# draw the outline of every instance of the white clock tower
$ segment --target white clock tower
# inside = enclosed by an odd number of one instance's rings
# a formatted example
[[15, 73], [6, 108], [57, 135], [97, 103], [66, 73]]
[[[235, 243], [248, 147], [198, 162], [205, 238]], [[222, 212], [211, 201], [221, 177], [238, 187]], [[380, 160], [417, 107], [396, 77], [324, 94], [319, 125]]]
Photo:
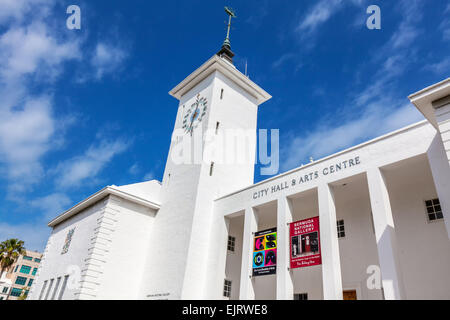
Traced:
[[[272, 97], [233, 66], [233, 53], [230, 48], [229, 32], [221, 50], [172, 90], [170, 94], [179, 100], [179, 104], [174, 133], [162, 183], [161, 208], [157, 214], [152, 229], [150, 252], [146, 265], [142, 291], [143, 298], [152, 299], [204, 299], [212, 283], [207, 283], [207, 274], [213, 271], [207, 259], [214, 250], [227, 250], [222, 240], [215, 239], [213, 232], [213, 216], [214, 200], [220, 196], [243, 188], [253, 184], [254, 174], [254, 157], [256, 153], [257, 107]], [[231, 146], [242, 137], [246, 140], [245, 147], [251, 154], [252, 161], [241, 162], [235, 157], [236, 149]], [[206, 157], [204, 152], [193, 151], [190, 157], [190, 150], [207, 150], [206, 145], [215, 148], [220, 159]], [[218, 278], [213, 287], [219, 287], [224, 282]], [[217, 295], [219, 298], [222, 292], [218, 290]]]

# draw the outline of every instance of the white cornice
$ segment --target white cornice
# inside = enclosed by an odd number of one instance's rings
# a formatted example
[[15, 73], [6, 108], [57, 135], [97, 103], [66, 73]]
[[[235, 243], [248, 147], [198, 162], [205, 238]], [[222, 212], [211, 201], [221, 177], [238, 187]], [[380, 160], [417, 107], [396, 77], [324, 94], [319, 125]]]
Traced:
[[139, 197], [117, 189], [111, 186], [109, 186], [94, 194], [89, 197], [76, 205], [49, 222], [48, 225], [50, 227], [54, 227], [64, 221], [73, 216], [77, 214], [81, 211], [96, 203], [104, 198], [109, 195], [114, 195], [121, 198], [146, 207], [156, 210], [160, 210], [160, 204], [155, 203], [153, 202]]
[[438, 125], [436, 119], [433, 106], [433, 102], [443, 98], [450, 95], [450, 78], [447, 79], [421, 90], [413, 94], [408, 97], [410, 100], [432, 125], [438, 130]]
[[352, 152], [367, 146], [403, 133], [414, 129], [419, 127], [428, 125], [428, 123], [425, 119], [421, 121], [397, 130], [373, 139], [351, 147], [320, 159], [313, 162], [300, 167], [295, 168], [280, 174], [259, 182], [225, 195], [218, 197], [213, 201], [218, 201], [242, 192], [261, 185], [274, 181], [282, 177], [287, 176], [293, 173], [304, 170], [308, 168], [316, 166], [316, 165], [337, 157], [338, 157], [347, 153]]
[[222, 73], [238, 85], [257, 100], [258, 106], [273, 97], [252, 81], [231, 64], [227, 62], [222, 58], [216, 55], [215, 55], [205, 63], [186, 78], [179, 84], [169, 92], [169, 94], [179, 100], [184, 95], [202, 81], [215, 71], [218, 71]]

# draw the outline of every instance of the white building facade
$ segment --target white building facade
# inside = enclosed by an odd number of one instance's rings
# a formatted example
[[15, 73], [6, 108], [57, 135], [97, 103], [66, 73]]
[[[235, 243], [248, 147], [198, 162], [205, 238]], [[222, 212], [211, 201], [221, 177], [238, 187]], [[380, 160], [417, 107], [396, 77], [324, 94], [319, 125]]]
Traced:
[[[185, 136], [173, 135], [162, 184], [154, 181], [119, 187], [107, 187], [63, 213], [48, 224], [53, 229], [28, 299], [147, 299], [151, 300], [168, 299], [282, 299], [450, 299], [450, 188], [450, 78], [413, 95], [409, 98], [428, 120], [410, 126], [258, 183], [254, 184], [254, 161], [223, 163], [201, 157], [200, 161], [177, 163], [182, 145], [192, 150], [196, 134], [212, 133], [208, 139], [201, 139], [203, 147], [219, 140], [226, 130], [238, 130], [256, 133], [258, 106], [272, 97], [234, 67], [230, 54], [223, 50], [205, 63], [169, 93], [180, 101], [174, 132], [183, 132]], [[320, 264], [293, 269], [290, 263], [292, 254], [290, 224], [318, 217]], [[257, 276], [254, 272], [255, 233], [276, 228], [276, 256], [270, 274]], [[252, 157], [256, 148], [256, 135], [246, 135], [246, 144]], [[300, 251], [309, 251], [309, 238]]]

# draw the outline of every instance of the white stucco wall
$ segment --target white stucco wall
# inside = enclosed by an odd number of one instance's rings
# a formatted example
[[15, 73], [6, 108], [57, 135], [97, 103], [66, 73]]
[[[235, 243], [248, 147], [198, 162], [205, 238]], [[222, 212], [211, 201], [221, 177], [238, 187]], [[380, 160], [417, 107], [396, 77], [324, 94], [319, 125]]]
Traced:
[[361, 175], [345, 186], [340, 186], [335, 188], [335, 195], [337, 215], [337, 220], [344, 220], [345, 233], [345, 237], [339, 239], [339, 246], [343, 288], [346, 290], [357, 290], [358, 299], [381, 300], [382, 296], [381, 290], [377, 289], [368, 290], [367, 283], [368, 276], [367, 271], [368, 267], [373, 265], [379, 266], [377, 247], [371, 212], [368, 186], [366, 177]]
[[146, 254], [152, 246], [150, 239], [153, 231], [153, 222], [156, 211], [116, 197], [111, 197], [108, 206], [118, 211], [113, 233], [106, 258], [106, 262], [102, 270], [100, 285], [98, 291], [97, 299], [137, 299], [141, 298], [140, 291], [143, 275], [149, 270], [145, 270], [145, 264]]
[[[62, 297], [63, 300], [83, 299], [137, 299], [144, 269], [145, 253], [150, 245], [150, 237], [152, 224], [156, 211], [115, 196], [108, 196], [102, 200], [63, 222], [55, 227], [50, 238], [34, 284], [29, 299], [38, 300], [44, 281], [54, 279], [54, 284], [49, 296], [51, 299], [58, 277], [62, 277], [59, 288], [61, 289], [65, 276], [69, 275], [68, 284]], [[62, 255], [61, 253], [68, 231], [75, 228], [68, 253]], [[55, 299], [60, 295], [58, 290]], [[43, 299], [47, 296], [44, 291]], [[45, 291], [48, 291], [48, 283]]]
[[444, 221], [428, 222], [425, 205], [425, 200], [436, 199], [437, 195], [430, 169], [426, 157], [421, 157], [387, 171], [386, 176], [394, 219], [398, 244], [402, 275], [407, 299], [450, 299], [450, 277], [448, 277], [448, 271], [450, 267], [450, 247]]
[[[63, 296], [63, 300], [71, 300], [76, 299], [75, 293], [78, 292], [74, 285], [78, 285], [80, 280], [80, 275], [78, 275], [78, 280], [75, 280], [76, 275], [71, 272], [77, 269], [81, 272], [85, 264], [85, 260], [88, 256], [88, 251], [91, 245], [91, 238], [93, 237], [97, 224], [97, 220], [107, 203], [107, 198], [103, 200], [57, 226], [53, 229], [46, 248], [31, 291], [28, 299], [33, 300], [37, 300], [43, 287], [44, 281], [48, 281], [46, 291], [48, 290], [50, 280], [55, 278], [53, 289], [55, 288], [56, 280], [59, 276], [63, 280], [65, 276], [71, 273], [70, 283], [66, 288]], [[66, 254], [61, 254], [68, 231], [75, 228], [69, 250]], [[43, 299], [47, 293], [44, 292]], [[60, 287], [63, 285], [61, 281]]]

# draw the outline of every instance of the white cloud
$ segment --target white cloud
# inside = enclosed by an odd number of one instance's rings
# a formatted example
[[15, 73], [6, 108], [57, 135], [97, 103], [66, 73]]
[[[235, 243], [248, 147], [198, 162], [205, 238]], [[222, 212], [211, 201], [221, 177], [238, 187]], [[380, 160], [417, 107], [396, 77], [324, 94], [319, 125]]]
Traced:
[[24, 241], [24, 245], [26, 249], [31, 250], [36, 250], [40, 252], [43, 252], [50, 234], [50, 229], [44, 221], [40, 221], [36, 223], [15, 224], [11, 224], [0, 222], [0, 241], [12, 238], [17, 238]]
[[359, 117], [350, 120], [342, 124], [338, 125], [329, 122], [319, 125], [312, 131], [302, 136], [292, 137], [286, 140], [291, 142], [281, 150], [281, 167], [283, 171], [291, 169], [299, 166], [303, 163], [307, 163], [310, 156], [316, 159], [323, 157], [369, 139], [402, 127], [423, 119], [423, 117], [413, 106], [409, 105], [398, 107], [392, 104], [393, 102], [387, 100], [379, 104], [373, 104], [368, 107], [366, 112]]
[[447, 57], [442, 60], [438, 62], [431, 64], [425, 66], [424, 69], [427, 70], [431, 71], [437, 74], [448, 74], [450, 69], [450, 57]]
[[23, 27], [11, 28], [0, 37], [0, 57], [2, 61], [0, 69], [0, 75], [4, 81], [8, 81], [15, 80], [20, 77], [38, 72], [47, 76], [54, 77], [59, 74], [62, 63], [69, 60], [81, 58], [80, 47], [79, 42], [74, 40], [58, 41], [56, 35], [49, 31], [47, 25], [40, 21], [37, 21]]
[[307, 14], [302, 20], [302, 21], [298, 26], [296, 31], [301, 32], [311, 33], [315, 31], [317, 27], [326, 22], [333, 14], [337, 12], [338, 9], [342, 3], [342, 0], [320, 0], [317, 4], [313, 6]]
[[112, 73], [121, 67], [123, 62], [126, 58], [126, 54], [123, 49], [110, 44], [104, 43], [98, 43], [95, 50], [94, 54], [91, 60], [91, 64], [95, 69], [95, 77], [97, 80], [102, 79], [104, 75]]
[[380, 98], [384, 96], [392, 91], [392, 86], [388, 86], [394, 79], [403, 73], [406, 68], [408, 63], [408, 59], [405, 59], [405, 55], [401, 53], [386, 57], [380, 68], [373, 77], [372, 80], [368, 81], [368, 85], [361, 92], [356, 94], [354, 101], [357, 106], [361, 106], [365, 105], [369, 102]]
[[127, 143], [123, 140], [109, 141], [103, 139], [100, 143], [91, 145], [82, 156], [78, 156], [63, 162], [54, 170], [57, 175], [57, 183], [59, 186], [64, 188], [78, 186], [86, 180], [95, 178], [106, 165], [117, 155], [122, 153], [129, 147], [129, 143]]
[[294, 58], [296, 56], [292, 53], [288, 53], [284, 54], [277, 60], [272, 64], [272, 68], [275, 69], [279, 68], [282, 65], [289, 60]]
[[[36, 15], [45, 13], [47, 6], [54, 0], [0, 0], [0, 24], [9, 22], [13, 21], [17, 21], [22, 22], [25, 16], [31, 11], [33, 11], [33, 14]], [[37, 8], [41, 10], [32, 10], [33, 8], [35, 9]]]
[[361, 7], [367, 0], [353, 0], [349, 1], [337, 0], [321, 0], [313, 6], [301, 20], [296, 27], [296, 31], [300, 34], [303, 39], [307, 38], [317, 31], [318, 28], [325, 23], [334, 15], [341, 11], [345, 5], [349, 4]]
[[422, 5], [421, 1], [406, 1], [404, 0], [399, 2], [399, 6], [402, 13], [403, 17], [398, 28], [391, 37], [391, 38], [387, 45], [390, 48], [394, 49], [405, 48], [412, 44], [421, 32], [418, 28], [418, 23], [422, 18]]
[[44, 214], [44, 218], [49, 221], [67, 210], [72, 203], [71, 199], [65, 194], [61, 193], [55, 193], [44, 197], [34, 199], [30, 203], [31, 207], [40, 209]]
[[450, 13], [450, 3], [448, 4], [447, 5], [447, 6], [444, 11], [444, 15], [446, 13]]
[[133, 175], [135, 175], [139, 173], [140, 169], [139, 165], [137, 163], [133, 164], [129, 169], [128, 172]]
[[51, 138], [55, 131], [55, 121], [52, 115], [50, 98], [46, 96], [32, 98], [24, 102], [21, 108], [5, 108], [0, 105], [0, 153], [1, 157], [0, 164], [6, 166], [6, 173], [11, 183], [10, 188], [15, 191], [23, 191], [36, 182], [41, 178], [43, 171], [40, 161], [41, 157], [51, 148]]
[[8, 189], [11, 194], [29, 189], [42, 178], [43, 174], [42, 158], [54, 145], [53, 141], [60, 128], [54, 115], [52, 97], [44, 92], [37, 95], [31, 93], [29, 88], [36, 84], [53, 80], [61, 73], [65, 62], [80, 58], [80, 42], [60, 37], [55, 29], [49, 27], [50, 21], [48, 14], [49, 9], [54, 5], [54, 1], [48, 0], [33, 0], [29, 1], [17, 0], [0, 0], [0, 6], [2, 10], [0, 16], [0, 23], [7, 22], [0, 35], [0, 115], [0, 170], [10, 183]]
[[144, 176], [143, 180], [145, 181], [154, 180], [155, 178], [155, 173], [152, 171], [151, 171], [146, 174]]
[[[344, 104], [342, 113], [347, 116], [343, 119], [339, 119], [341, 123], [324, 120], [311, 131], [301, 136], [292, 132], [288, 134], [290, 143], [281, 149], [281, 165], [283, 171], [299, 166], [302, 162], [307, 163], [310, 156], [318, 159], [361, 142], [400, 128], [423, 119], [422, 115], [411, 105], [403, 105], [404, 97], [398, 97], [398, 93], [396, 79], [407, 71], [409, 66], [414, 60], [414, 52], [410, 51], [409, 46], [421, 32], [416, 26], [422, 17], [421, 10], [422, 1], [413, 2], [403, 0], [399, 2], [398, 7], [402, 13], [402, 19], [390, 38], [381, 49], [374, 53], [371, 62], [380, 65], [379, 69], [372, 77], [368, 77], [368, 83], [361, 91], [354, 94], [349, 99], [351, 103]], [[317, 26], [327, 20], [332, 15], [325, 12], [316, 13], [316, 20], [309, 20], [310, 26]], [[341, 3], [334, 0], [333, 5], [337, 6]], [[316, 7], [323, 3], [319, 2]], [[355, 115], [351, 118], [347, 117]]]
[[442, 31], [442, 37], [444, 41], [450, 41], [450, 19], [448, 16], [450, 13], [450, 5], [448, 5], [444, 13], [445, 16], [438, 29]]
[[365, 88], [355, 95], [354, 103], [358, 106], [363, 106], [369, 103], [379, 100], [383, 97], [389, 96], [390, 97], [395, 96], [396, 86], [395, 82], [398, 77], [402, 75], [415, 60], [415, 51], [410, 49], [410, 45], [418, 36], [422, 32], [417, 26], [422, 18], [421, 7], [423, 2], [419, 1], [407, 1], [403, 0], [398, 2], [397, 9], [401, 12], [402, 17], [398, 26], [389, 39], [381, 48], [374, 53], [371, 62], [379, 64], [380, 68], [372, 77]]

